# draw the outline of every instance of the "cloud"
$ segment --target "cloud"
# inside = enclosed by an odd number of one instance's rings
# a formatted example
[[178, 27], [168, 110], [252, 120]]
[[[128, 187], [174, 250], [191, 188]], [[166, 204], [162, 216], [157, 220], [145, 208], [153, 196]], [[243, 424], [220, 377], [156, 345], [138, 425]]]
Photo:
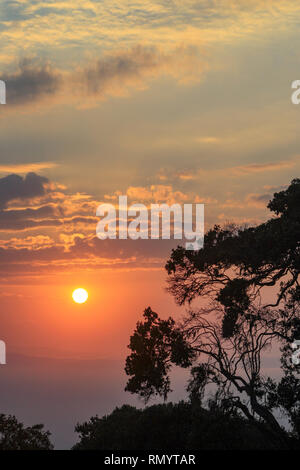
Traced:
[[26, 12], [27, 8], [26, 4], [23, 3], [15, 0], [14, 1], [8, 0], [2, 0], [0, 18], [1, 21], [21, 21], [27, 18], [28, 18], [28, 16]]
[[[150, 204], [153, 203], [165, 203], [170, 204], [186, 202], [190, 201], [191, 203], [195, 198], [195, 194], [184, 193], [173, 189], [172, 185], [167, 185], [157, 184], [159, 185], [141, 186], [131, 186], [127, 188], [126, 193], [128, 197], [128, 201], [133, 202], [141, 202]], [[116, 201], [119, 195], [122, 194], [120, 191], [116, 191], [111, 195], [106, 195], [103, 197], [107, 200]]]
[[5, 74], [1, 77], [6, 83], [8, 107], [18, 105], [26, 105], [47, 99], [47, 104], [64, 102], [85, 105], [95, 104], [95, 98], [102, 100], [110, 96], [125, 96], [133, 89], [143, 89], [147, 87], [150, 81], [164, 75], [172, 77], [180, 83], [186, 83], [200, 79], [207, 68], [206, 64], [195, 47], [179, 47], [165, 54], [162, 48], [138, 45], [133, 47], [104, 54], [101, 58], [95, 58], [88, 63], [71, 71], [57, 71], [51, 63], [41, 64], [38, 60], [24, 59], [18, 64], [16, 71]]
[[292, 159], [290, 160], [284, 160], [276, 162], [256, 163], [223, 168], [219, 168], [207, 169], [203, 168], [183, 169], [175, 171], [164, 168], [160, 169], [156, 176], [161, 181], [170, 181], [175, 180], [187, 181], [198, 180], [201, 178], [213, 177], [226, 175], [226, 177], [232, 176], [234, 178], [243, 176], [254, 175], [261, 173], [275, 171], [280, 171], [286, 169], [293, 168], [296, 164], [296, 159]]
[[154, 240], [106, 240], [102, 241], [95, 237], [85, 237], [77, 236], [67, 248], [62, 244], [55, 242], [47, 237], [38, 241], [36, 238], [34, 249], [28, 246], [28, 240], [26, 237], [23, 241], [16, 238], [14, 246], [4, 244], [0, 243], [0, 271], [6, 275], [12, 275], [16, 276], [33, 273], [45, 273], [70, 270], [74, 272], [74, 270], [83, 267], [86, 269], [110, 269], [114, 267], [162, 267], [172, 248], [175, 248], [178, 244], [178, 240]]
[[35, 102], [36, 101], [47, 96], [51, 96], [56, 94], [61, 85], [61, 77], [50, 65], [46, 64], [41, 65], [29, 59], [24, 59], [19, 64], [16, 71], [2, 76], [2, 80], [4, 80], [6, 84], [6, 91], [7, 95], [6, 100], [8, 105], [17, 105]]
[[24, 47], [23, 31], [25, 31], [27, 48], [39, 47], [43, 44], [59, 48], [64, 44], [68, 52], [75, 49], [78, 55], [82, 54], [87, 44], [94, 44], [98, 47], [114, 47], [122, 42], [127, 44], [141, 37], [159, 45], [162, 40], [169, 45], [187, 39], [200, 42], [207, 41], [214, 42], [222, 40], [238, 41], [242, 37], [257, 35], [272, 29], [279, 32], [295, 29], [297, 25], [296, 19], [299, 14], [299, 3], [295, 0], [221, 0], [216, 1], [200, 0], [170, 0], [121, 0], [117, 1], [107, 0], [82, 2], [78, 0], [71, 0], [64, 2], [43, 1], [39, 0], [15, 1], [5, 0], [1, 9], [0, 24], [10, 28], [11, 34], [6, 39], [12, 49], [17, 51]]
[[249, 194], [247, 197], [247, 199], [248, 205], [259, 208], [264, 207], [262, 208], [266, 208], [267, 205], [272, 198], [272, 194], [267, 193], [265, 194]]
[[54, 168], [58, 166], [58, 164], [54, 162], [37, 162], [35, 163], [13, 164], [0, 164], [0, 173], [16, 173], [21, 174], [41, 171], [47, 169], [49, 169]]
[[238, 176], [241, 175], [255, 174], [258, 173], [270, 171], [278, 171], [287, 168], [291, 168], [295, 166], [295, 162], [292, 160], [287, 160], [283, 161], [273, 162], [259, 163], [246, 165], [233, 167], [231, 170], [233, 174]]
[[259, 194], [251, 193], [244, 198], [232, 199], [234, 198], [226, 199], [222, 204], [221, 202], [220, 207], [225, 208], [244, 209], [248, 207], [252, 207], [256, 208], [261, 209], [261, 208], [266, 209], [268, 203], [272, 198], [272, 194]]
[[273, 193], [277, 192], [282, 191], [288, 188], [288, 185], [275, 185], [277, 186], [271, 185], [264, 185], [264, 189]]
[[47, 178], [40, 176], [34, 173], [29, 173], [24, 177], [15, 174], [9, 175], [0, 179], [0, 208], [4, 208], [8, 202], [17, 199], [25, 199], [32, 198], [46, 194], [46, 186], [48, 182]]
[[179, 48], [170, 53], [165, 53], [160, 49], [156, 47], [147, 47], [138, 45], [130, 49], [107, 55], [97, 61], [92, 65], [82, 71], [88, 94], [98, 94], [102, 95], [107, 93], [116, 94], [123, 92], [127, 87], [138, 86], [136, 87], [145, 86], [145, 80], [151, 79], [163, 74], [172, 76], [179, 81], [184, 82], [190, 81], [201, 76], [205, 68], [204, 62], [200, 60], [196, 48]]
[[[179, 240], [99, 240], [96, 236], [95, 232], [99, 217], [95, 217], [97, 206], [101, 203], [88, 194], [71, 192], [65, 187], [54, 183], [38, 175], [30, 173], [26, 176], [10, 175], [0, 179], [0, 229], [5, 235], [0, 243], [0, 271], [8, 276], [16, 276], [67, 271], [84, 268], [93, 270], [119, 268], [162, 267], [172, 249], [183, 242]], [[207, 227], [218, 221], [235, 221], [239, 223], [258, 223], [257, 214], [264, 214], [256, 209], [264, 209], [271, 196], [265, 189], [261, 194], [251, 193], [242, 197], [232, 196], [223, 203], [206, 195], [202, 196], [190, 190], [186, 192], [177, 190], [171, 183], [143, 186], [130, 186], [124, 191], [116, 191], [103, 197], [104, 201], [118, 204], [118, 195], [127, 194], [129, 205], [135, 202], [142, 202], [148, 207], [153, 203], [181, 204], [188, 203], [202, 203], [210, 205], [205, 215]], [[244, 216], [246, 207], [254, 208], [249, 219]], [[220, 208], [229, 209], [229, 214], [219, 213]]]
[[44, 206], [34, 209], [30, 208], [15, 210], [4, 210], [0, 211], [0, 230], [5, 231], [10, 231], [23, 230], [33, 228], [37, 228], [62, 225], [62, 224], [54, 207], [49, 205], [50, 206]]
[[208, 144], [212, 144], [220, 142], [220, 138], [212, 136], [206, 136], [208, 137], [203, 136], [205, 137], [196, 137], [194, 140], [195, 142]]
[[75, 232], [76, 227], [83, 227], [85, 232], [94, 230], [98, 219], [95, 217], [97, 202], [92, 200], [90, 196], [82, 193], [68, 194], [65, 187], [51, 182], [46, 178], [34, 173], [29, 173], [24, 177], [15, 174], [9, 175], [0, 179], [0, 230], [7, 232], [56, 227], [60, 227], [63, 230]]
[[55, 241], [48, 236], [42, 235], [38, 235], [34, 236], [28, 236], [24, 238], [18, 238], [14, 237], [7, 240], [0, 240], [0, 246], [3, 248], [11, 248], [15, 249], [22, 248], [28, 248], [32, 250], [37, 249], [49, 247], [55, 245]]
[[[67, 188], [55, 184], [40, 176], [30, 173], [24, 177], [17, 175], [10, 175], [0, 179], [0, 196], [2, 193], [2, 210], [0, 210], [0, 231], [6, 232], [5, 240], [0, 241], [0, 271], [9, 275], [20, 275], [28, 273], [54, 272], [82, 267], [93, 269], [99, 269], [115, 267], [161, 267], [171, 250], [179, 244], [179, 240], [108, 240], [102, 241], [97, 238], [95, 232], [99, 218], [95, 216], [98, 203], [90, 195], [79, 193], [69, 193]], [[130, 204], [135, 201], [142, 201], [147, 205], [154, 202], [178, 203], [188, 201], [196, 196], [175, 191], [171, 185], [152, 185], [148, 186], [129, 186], [126, 192]], [[117, 191], [103, 199], [115, 201], [121, 191]], [[11, 232], [11, 238], [7, 237]]]

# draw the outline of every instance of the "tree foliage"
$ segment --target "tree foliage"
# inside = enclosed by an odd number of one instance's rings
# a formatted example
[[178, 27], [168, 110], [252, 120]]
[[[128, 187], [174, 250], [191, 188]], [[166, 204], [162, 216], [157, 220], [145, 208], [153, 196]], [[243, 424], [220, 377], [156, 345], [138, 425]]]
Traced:
[[[190, 303], [196, 298], [205, 299], [204, 307], [190, 308], [182, 324], [176, 324], [170, 317], [167, 321], [168, 331], [166, 336], [157, 333], [164, 322], [148, 308], [144, 323], [139, 322], [130, 344], [131, 353], [127, 359], [126, 371], [130, 378], [126, 389], [147, 399], [155, 393], [165, 398], [170, 389], [169, 373], [171, 364], [192, 368], [188, 389], [191, 403], [201, 403], [208, 385], [212, 383], [216, 393], [217, 404], [223, 409], [233, 410], [266, 437], [277, 448], [298, 448], [300, 440], [300, 400], [298, 371], [296, 366], [291, 363], [292, 343], [295, 338], [300, 339], [300, 289], [299, 285], [300, 251], [300, 179], [295, 179], [287, 189], [275, 194], [268, 206], [276, 215], [262, 225], [240, 229], [234, 226], [223, 228], [216, 226], [205, 235], [204, 248], [196, 252], [186, 250], [180, 247], [173, 251], [166, 266], [169, 276], [169, 290], [179, 304]], [[265, 377], [262, 370], [262, 354], [274, 345], [280, 347], [282, 376], [278, 383], [272, 377]], [[278, 415], [285, 415], [291, 427], [287, 430], [283, 428]], [[266, 297], [263, 292], [271, 287], [274, 300], [270, 301], [270, 292]]]
[[183, 367], [187, 367], [191, 365], [194, 353], [182, 336], [180, 329], [175, 326], [174, 320], [170, 318], [166, 320], [159, 319], [157, 314], [148, 307], [144, 312], [144, 322], [138, 322], [134, 333], [131, 337], [129, 347], [133, 352], [126, 360], [126, 365], [125, 370], [127, 375], [131, 376], [127, 383], [126, 390], [135, 393], [137, 392], [147, 401], [152, 394], [157, 393], [166, 397], [170, 390], [170, 380], [168, 376], [168, 372], [172, 363]]
[[165, 452], [169, 450], [180, 449], [181, 452], [190, 449], [221, 449], [225, 450], [240, 449], [272, 449], [272, 443], [259, 431], [249, 423], [231, 410], [222, 409], [211, 401], [209, 409], [205, 409], [198, 404], [183, 402], [175, 404], [170, 403], [155, 405], [141, 409], [126, 405], [115, 409], [110, 415], [99, 418], [98, 416], [92, 417], [88, 422], [76, 425], [76, 431], [79, 435], [79, 440], [73, 449], [78, 450], [161, 450]]
[[45, 425], [39, 424], [28, 427], [25, 426], [17, 420], [15, 416], [0, 414], [0, 450], [52, 450], [53, 446], [50, 441], [50, 432], [43, 429]]
[[296, 292], [299, 297], [300, 243], [299, 239], [300, 229], [300, 179], [294, 179], [286, 190], [276, 193], [268, 205], [269, 209], [274, 212], [275, 216], [264, 223], [254, 227], [240, 228], [233, 225], [225, 228], [217, 226], [207, 232], [204, 239], [204, 247], [198, 251], [192, 251], [179, 247], [173, 251], [166, 265], [169, 276], [169, 290], [180, 305], [191, 301], [200, 296], [219, 301], [224, 306], [223, 331], [223, 336], [229, 336], [233, 334], [238, 316], [245, 314], [255, 299], [261, 299], [262, 289], [277, 286], [277, 292], [276, 299], [270, 305], [277, 306], [291, 295], [293, 287], [296, 287]]

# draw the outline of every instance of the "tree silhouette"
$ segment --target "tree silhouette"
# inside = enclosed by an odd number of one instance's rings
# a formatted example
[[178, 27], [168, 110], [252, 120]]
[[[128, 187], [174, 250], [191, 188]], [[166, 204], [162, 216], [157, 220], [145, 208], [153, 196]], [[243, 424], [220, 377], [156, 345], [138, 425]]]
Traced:
[[127, 405], [114, 409], [112, 413], [101, 418], [94, 416], [87, 422], [77, 425], [75, 430], [79, 435], [79, 441], [72, 449], [77, 450], [161, 450], [165, 451], [177, 449], [181, 451], [192, 449], [221, 449], [225, 450], [242, 449], [255, 449], [274, 448], [261, 432], [231, 410], [218, 407], [214, 401], [210, 402], [209, 409], [205, 409], [197, 403], [188, 403], [183, 401], [176, 404], [171, 403], [155, 405], [141, 409]]
[[43, 429], [44, 425], [40, 424], [34, 425], [30, 427], [26, 427], [17, 420], [15, 416], [0, 414], [0, 450], [52, 450], [53, 446], [50, 441], [50, 432]]
[[[223, 229], [216, 227], [206, 234], [204, 248], [195, 253], [178, 247], [172, 254], [166, 266], [169, 276], [169, 290], [180, 304], [189, 303], [199, 297], [206, 299], [204, 307], [190, 309], [184, 321], [178, 326], [170, 317], [168, 321], [169, 329], [166, 337], [159, 331], [164, 322], [149, 308], [144, 312], [145, 323], [139, 323], [130, 341], [131, 352], [126, 362], [126, 372], [130, 377], [126, 389], [147, 399], [154, 394], [165, 396], [170, 390], [169, 370], [172, 364], [188, 367], [193, 364], [188, 389], [192, 401], [201, 401], [208, 383], [214, 384], [218, 406], [234, 409], [261, 432], [278, 448], [296, 448], [300, 439], [300, 396], [297, 369], [291, 362], [291, 343], [299, 333], [300, 317], [300, 289], [298, 284], [300, 261], [300, 245], [299, 241], [300, 227], [300, 180], [293, 180], [289, 188], [275, 195], [268, 207], [276, 213], [276, 217], [257, 227], [238, 229], [234, 227]], [[262, 374], [262, 352], [277, 343], [281, 349], [281, 365], [284, 375], [278, 383]], [[281, 426], [276, 416], [278, 411], [285, 414], [292, 428], [288, 432]], [[273, 286], [274, 302], [263, 302], [262, 289]]]
[[300, 289], [298, 284], [300, 265], [300, 243], [299, 239], [300, 229], [300, 179], [294, 179], [288, 189], [275, 194], [267, 207], [277, 215], [259, 226], [240, 229], [233, 225], [224, 229], [217, 225], [204, 236], [204, 248], [198, 251], [185, 250], [182, 246], [172, 251], [171, 256], [166, 265], [169, 276], [169, 291], [180, 305], [193, 300], [199, 296], [219, 301], [224, 307], [223, 327], [223, 336], [229, 336], [234, 333], [235, 323], [239, 315], [245, 314], [255, 300], [261, 300], [261, 293], [263, 288], [276, 286], [278, 290], [273, 303], [269, 305], [276, 307], [290, 296], [300, 296]]
[[159, 319], [157, 314], [148, 307], [144, 312], [144, 322], [138, 322], [135, 333], [130, 339], [130, 348], [133, 352], [126, 360], [126, 365], [125, 370], [127, 375], [131, 376], [126, 386], [126, 390], [133, 393], [137, 393], [147, 401], [154, 393], [158, 393], [166, 398], [170, 390], [170, 381], [168, 373], [172, 363], [184, 367], [190, 366], [194, 357], [194, 353], [185, 340], [180, 329], [176, 327], [174, 319], [163, 320]]

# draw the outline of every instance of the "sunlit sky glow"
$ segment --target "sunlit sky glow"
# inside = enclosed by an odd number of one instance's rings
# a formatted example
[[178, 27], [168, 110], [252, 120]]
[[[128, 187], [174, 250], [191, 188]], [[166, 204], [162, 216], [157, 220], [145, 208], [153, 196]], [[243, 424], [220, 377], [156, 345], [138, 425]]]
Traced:
[[[166, 275], [163, 268], [173, 243], [168, 242], [120, 240], [100, 241], [95, 236], [97, 205], [102, 202], [116, 202], [118, 194], [127, 194], [129, 202], [140, 202], [148, 205], [154, 202], [204, 202], [206, 229], [216, 223], [260, 223], [270, 216], [266, 206], [273, 192], [287, 186], [292, 178], [299, 176], [300, 107], [291, 104], [291, 82], [300, 78], [299, 42], [300, 24], [300, 3], [295, 0], [187, 0], [49, 1], [2, 1], [0, 14], [1, 48], [0, 52], [1, 76], [7, 83], [7, 105], [0, 107], [0, 223], [1, 339], [5, 339], [11, 352], [34, 356], [86, 358], [124, 358], [129, 337], [143, 309], [149, 305], [164, 315], [181, 313], [164, 289]], [[83, 314], [70, 296], [76, 286], [85, 286], [90, 295]]]
[[[46, 2], [30, 1], [4, 2], [0, 17], [2, 78], [7, 82], [7, 105], [0, 108], [1, 183], [0, 244], [2, 282], [7, 285], [55, 282], [57, 275], [67, 279], [89, 271], [91, 277], [103, 276], [102, 271], [161, 270], [173, 244], [124, 241], [101, 242], [95, 238], [96, 208], [100, 202], [115, 202], [119, 193], [128, 195], [129, 202], [141, 202], [148, 205], [152, 202], [205, 202], [206, 228], [217, 222], [258, 223], [269, 216], [265, 206], [274, 191], [287, 185], [299, 170], [299, 108], [290, 103], [291, 82], [299, 77], [299, 56], [296, 45], [299, 34], [300, 5], [295, 1], [245, 1], [194, 2], [165, 1], [149, 2], [141, 0], [114, 2]], [[6, 195], [6, 184], [11, 188]]]

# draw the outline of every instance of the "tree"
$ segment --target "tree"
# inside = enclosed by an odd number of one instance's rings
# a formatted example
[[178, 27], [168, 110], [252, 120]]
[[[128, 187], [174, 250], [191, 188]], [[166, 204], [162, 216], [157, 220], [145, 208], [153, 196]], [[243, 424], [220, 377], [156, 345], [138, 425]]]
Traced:
[[[147, 399], [153, 394], [166, 395], [170, 389], [169, 374], [171, 363], [188, 368], [193, 363], [188, 389], [191, 400], [202, 400], [207, 384], [214, 383], [218, 406], [235, 410], [267, 437], [278, 448], [289, 448], [300, 445], [300, 393], [295, 393], [300, 384], [295, 366], [290, 362], [291, 344], [300, 331], [300, 289], [298, 284], [300, 261], [300, 245], [299, 241], [300, 227], [300, 180], [293, 180], [289, 188], [275, 195], [268, 207], [276, 213], [276, 217], [259, 226], [241, 229], [234, 227], [223, 229], [216, 227], [205, 235], [204, 249], [194, 252], [179, 247], [173, 251], [166, 266], [169, 276], [169, 290], [179, 304], [190, 303], [197, 298], [205, 299], [205, 307], [190, 309], [184, 321], [178, 325], [169, 318], [170, 329], [167, 342], [162, 338], [158, 350], [153, 346], [157, 344], [151, 333], [162, 323], [157, 314], [147, 315], [147, 325], [139, 323], [131, 339], [129, 346], [132, 352], [127, 359], [126, 373], [131, 376], [126, 389]], [[281, 364], [283, 371], [283, 378], [277, 384], [272, 378], [263, 376], [261, 368], [262, 352], [276, 343], [281, 346]], [[275, 413], [279, 410], [286, 415], [291, 425], [291, 429], [288, 433], [279, 423]], [[274, 301], [263, 302], [262, 290], [273, 286]], [[178, 350], [172, 340], [172, 332], [176, 330], [176, 343], [181, 345]], [[143, 367], [146, 357], [152, 357], [147, 368]], [[147, 336], [141, 334], [146, 328]], [[184, 357], [179, 352], [184, 350]]]
[[175, 325], [175, 321], [170, 318], [166, 320], [159, 319], [157, 314], [148, 307], [144, 312], [144, 322], [138, 322], [135, 333], [131, 337], [129, 346], [133, 353], [126, 360], [126, 365], [125, 370], [127, 375], [131, 376], [126, 386], [126, 390], [133, 393], [137, 393], [147, 401], [153, 393], [157, 392], [166, 398], [170, 390], [170, 381], [168, 376], [168, 372], [172, 363], [184, 367], [191, 366], [194, 353], [183, 338], [181, 331]]
[[255, 227], [239, 228], [233, 225], [225, 228], [216, 226], [204, 236], [204, 248], [198, 251], [186, 250], [180, 247], [172, 251], [171, 256], [166, 265], [169, 278], [169, 290], [179, 304], [189, 303], [199, 296], [220, 302], [224, 308], [223, 327], [223, 336], [229, 336], [233, 334], [238, 316], [246, 313], [254, 301], [262, 301], [261, 293], [264, 288], [276, 286], [278, 290], [273, 303], [264, 306], [279, 306], [282, 301], [286, 301], [291, 295], [300, 296], [300, 288], [298, 283], [300, 267], [300, 179], [294, 179], [286, 190], [274, 194], [273, 198], [267, 206], [277, 216]]
[[[132, 352], [126, 360], [126, 374], [131, 375], [125, 390], [138, 394], [147, 402], [152, 395], [166, 396], [170, 389], [169, 371], [172, 364], [189, 367], [193, 364], [187, 389], [192, 403], [202, 403], [206, 386], [213, 384], [216, 391], [216, 403], [223, 409], [239, 411], [250, 424], [266, 436], [269, 442], [278, 448], [294, 447], [294, 440], [299, 440], [298, 428], [293, 427], [293, 432], [287, 433], [282, 427], [273, 413], [280, 406], [292, 423], [297, 423], [299, 428], [299, 418], [298, 414], [300, 393], [292, 395], [295, 402], [293, 406], [284, 402], [289, 383], [287, 374], [278, 385], [271, 378], [265, 378], [261, 372], [261, 355], [278, 337], [279, 324], [282, 324], [282, 336], [287, 339], [291, 334], [293, 319], [291, 312], [284, 311], [275, 313], [271, 310], [262, 312], [254, 310], [245, 317], [240, 317], [237, 322], [235, 335], [223, 338], [220, 322], [211, 318], [211, 313], [220, 315], [220, 306], [216, 304], [211, 312], [206, 309], [190, 311], [180, 327], [172, 323], [171, 328], [176, 328], [176, 342], [161, 340], [158, 346], [156, 339], [158, 334], [152, 335], [162, 321], [149, 307], [144, 313], [145, 323], [140, 323], [131, 338], [130, 345]], [[277, 388], [282, 390], [282, 399], [280, 403], [273, 398], [278, 397]], [[179, 335], [181, 347], [177, 349]], [[276, 321], [278, 326], [274, 328]], [[147, 334], [141, 334], [146, 330]]]
[[181, 402], [177, 403], [160, 404], [140, 409], [127, 405], [114, 409], [112, 413], [101, 418], [97, 416], [91, 418], [88, 422], [77, 425], [75, 430], [79, 435], [79, 441], [72, 449], [77, 450], [146, 450], [161, 449], [165, 452], [169, 450], [179, 449], [182, 451], [190, 449], [254, 449], [271, 448], [270, 443], [264, 438], [263, 434], [232, 411], [220, 409], [214, 402], [210, 403], [209, 409], [205, 409], [196, 403]]
[[44, 425], [42, 424], [34, 425], [30, 427], [26, 427], [17, 420], [15, 416], [0, 414], [0, 450], [52, 450], [53, 446], [50, 441], [50, 431], [43, 431]]

